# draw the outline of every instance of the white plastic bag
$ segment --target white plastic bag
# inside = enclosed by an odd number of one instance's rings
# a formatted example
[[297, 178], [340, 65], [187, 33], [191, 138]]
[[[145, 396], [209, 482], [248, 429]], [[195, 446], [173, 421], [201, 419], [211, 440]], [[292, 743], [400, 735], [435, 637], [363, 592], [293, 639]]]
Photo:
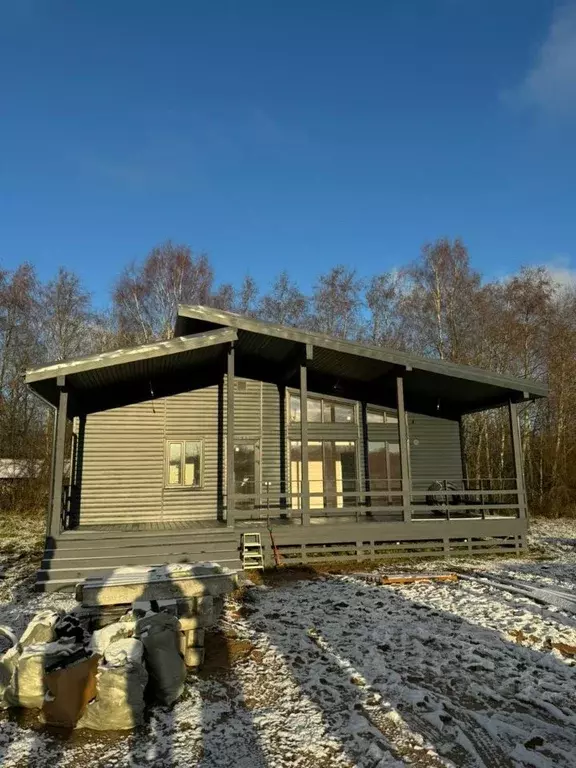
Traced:
[[135, 660], [144, 654], [139, 640], [121, 640], [107, 646], [107, 654], [110, 659], [117, 659], [119, 663], [101, 662], [98, 669], [96, 680], [96, 699], [89, 703], [83, 715], [78, 722], [77, 727], [98, 730], [123, 730], [130, 729], [142, 724], [144, 711], [144, 692], [148, 679], [148, 675], [143, 665]]

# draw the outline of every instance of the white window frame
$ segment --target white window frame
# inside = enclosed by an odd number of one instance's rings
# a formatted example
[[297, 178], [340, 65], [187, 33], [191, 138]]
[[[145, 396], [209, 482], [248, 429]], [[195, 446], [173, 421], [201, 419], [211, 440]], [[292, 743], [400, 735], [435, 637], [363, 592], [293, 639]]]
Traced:
[[[167, 438], [165, 442], [164, 484], [164, 487], [169, 490], [188, 490], [192, 491], [201, 490], [204, 484], [204, 438], [195, 438], [173, 439]], [[200, 446], [200, 459], [199, 482], [195, 485], [184, 484], [185, 470], [185, 447], [187, 443], [198, 443]], [[182, 482], [178, 483], [169, 483], [170, 471], [170, 446], [178, 443], [181, 447], [181, 456], [180, 461]]]

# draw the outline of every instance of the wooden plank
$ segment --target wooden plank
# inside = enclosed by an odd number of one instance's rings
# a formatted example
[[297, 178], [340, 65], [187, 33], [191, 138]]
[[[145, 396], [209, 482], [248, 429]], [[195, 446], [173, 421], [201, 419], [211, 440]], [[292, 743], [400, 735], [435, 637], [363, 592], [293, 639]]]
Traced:
[[423, 582], [431, 582], [435, 581], [444, 582], [458, 582], [458, 575], [454, 573], [442, 573], [440, 574], [406, 574], [388, 575], [381, 578], [380, 583], [384, 585], [409, 584]]

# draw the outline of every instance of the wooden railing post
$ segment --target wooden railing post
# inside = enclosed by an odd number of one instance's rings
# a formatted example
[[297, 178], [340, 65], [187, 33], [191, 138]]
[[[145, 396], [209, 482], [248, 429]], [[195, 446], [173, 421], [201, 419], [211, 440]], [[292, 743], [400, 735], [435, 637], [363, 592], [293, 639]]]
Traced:
[[235, 442], [234, 435], [234, 405], [235, 383], [235, 352], [234, 345], [231, 343], [227, 357], [227, 415], [226, 438], [226, 521], [228, 526], [234, 526], [235, 518], [235, 496], [234, 453]]
[[404, 401], [403, 377], [399, 375], [396, 379], [399, 443], [401, 471], [402, 500], [403, 512], [403, 520], [407, 523], [411, 522], [411, 498], [410, 487], [411, 481], [410, 477], [409, 458], [408, 433]]
[[509, 408], [510, 426], [513, 455], [518, 502], [518, 516], [525, 519], [527, 515], [527, 508], [525, 491], [521, 441], [517, 409], [517, 404], [509, 399]]
[[55, 422], [55, 430], [53, 464], [53, 479], [51, 485], [51, 496], [49, 508], [48, 534], [53, 538], [57, 537], [62, 529], [63, 495], [65, 456], [66, 431], [68, 415], [68, 394], [64, 377], [58, 377], [59, 399]]

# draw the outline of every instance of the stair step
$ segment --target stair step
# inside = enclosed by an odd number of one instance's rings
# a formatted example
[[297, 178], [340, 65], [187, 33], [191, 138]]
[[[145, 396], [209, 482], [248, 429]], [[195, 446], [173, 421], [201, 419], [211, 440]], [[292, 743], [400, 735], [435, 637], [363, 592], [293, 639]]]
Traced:
[[180, 543], [184, 542], [197, 543], [226, 542], [239, 542], [239, 536], [230, 530], [205, 531], [197, 532], [193, 530], [184, 530], [180, 532], [176, 531], [129, 532], [120, 532], [107, 535], [96, 536], [92, 535], [69, 535], [73, 532], [68, 532], [54, 540], [49, 540], [52, 549], [91, 549], [98, 545], [98, 548], [141, 545]]
[[230, 548], [222, 549], [199, 550], [195, 552], [191, 552], [185, 548], [178, 549], [174, 547], [164, 552], [153, 549], [144, 549], [139, 553], [132, 550], [110, 553], [110, 556], [103, 556], [99, 554], [87, 557], [66, 557], [50, 558], [46, 552], [40, 567], [47, 568], [101, 567], [106, 565], [113, 568], [121, 564], [126, 566], [137, 565], [145, 565], [159, 563], [176, 563], [210, 561], [218, 562], [220, 558], [238, 558], [238, 550]]
[[[82, 558], [108, 558], [112, 557], [116, 559], [131, 558], [150, 554], [161, 555], [176, 555], [185, 554], [197, 556], [208, 555], [215, 552], [230, 551], [238, 552], [238, 542], [234, 539], [230, 541], [192, 542], [181, 541], [173, 542], [141, 542], [131, 545], [127, 545], [123, 542], [118, 542], [117, 546], [101, 547], [95, 543], [90, 549], [82, 548], [46, 549], [44, 555], [44, 559], [56, 562], [62, 560]], [[197, 557], [197, 559], [207, 559], [204, 557]]]
[[[115, 567], [107, 566], [97, 567], [88, 566], [81, 568], [60, 568], [40, 569], [37, 573], [36, 584], [37, 586], [47, 582], [59, 582], [62, 584], [69, 583], [74, 585], [78, 582], [90, 576], [101, 576], [112, 573]], [[235, 570], [242, 570], [242, 565], [238, 558], [231, 558], [215, 560], [222, 566]], [[158, 561], [154, 563], [149, 563], [146, 565], [164, 565]], [[120, 567], [120, 562], [116, 567]]]

